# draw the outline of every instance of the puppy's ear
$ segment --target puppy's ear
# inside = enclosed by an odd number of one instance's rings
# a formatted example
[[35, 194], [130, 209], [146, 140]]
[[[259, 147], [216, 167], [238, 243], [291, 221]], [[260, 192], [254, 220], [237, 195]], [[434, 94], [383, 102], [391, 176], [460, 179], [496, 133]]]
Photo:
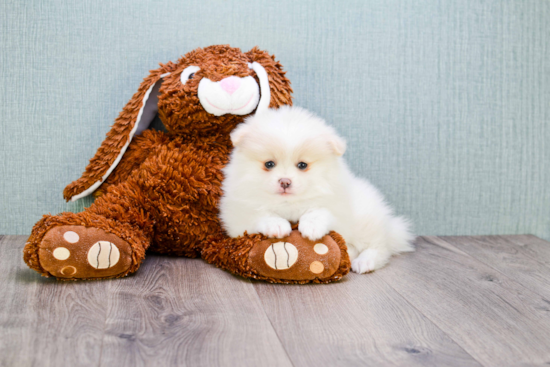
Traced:
[[[266, 93], [263, 91], [270, 91], [270, 100], [265, 102], [265, 107], [273, 108], [277, 108], [284, 105], [292, 105], [292, 89], [290, 85], [290, 81], [285, 76], [286, 72], [283, 71], [282, 66], [279, 62], [275, 60], [275, 57], [266, 52], [255, 47], [245, 54], [248, 58], [258, 76], [263, 98]], [[254, 63], [259, 64], [266, 72], [269, 86], [262, 85], [262, 79], [258, 71], [254, 67]], [[258, 105], [258, 110], [263, 106]], [[264, 102], [260, 99], [260, 103]]]
[[234, 147], [236, 147], [240, 146], [245, 139], [247, 134], [248, 134], [249, 126], [245, 123], [240, 123], [230, 134], [230, 138], [232, 143]]
[[157, 114], [158, 96], [163, 77], [167, 76], [176, 67], [171, 62], [151, 71], [149, 76], [143, 81], [136, 92], [120, 113], [105, 139], [80, 178], [66, 187], [63, 193], [66, 200], [74, 201], [92, 193], [102, 184], [119, 163], [132, 140], [133, 136], [138, 135], [149, 126]]
[[346, 141], [342, 138], [339, 136], [335, 134], [330, 134], [328, 137], [328, 141], [330, 146], [335, 154], [339, 156], [341, 156], [345, 153], [347, 145]]

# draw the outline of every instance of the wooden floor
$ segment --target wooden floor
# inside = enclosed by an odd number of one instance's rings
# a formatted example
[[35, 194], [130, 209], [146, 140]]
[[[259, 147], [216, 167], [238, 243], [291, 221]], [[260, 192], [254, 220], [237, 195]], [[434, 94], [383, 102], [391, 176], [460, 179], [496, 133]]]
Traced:
[[42, 277], [25, 266], [21, 258], [26, 236], [4, 236], [0, 241], [0, 366], [363, 366], [525, 366], [550, 364], [550, 243], [533, 236], [445, 237], [422, 237], [417, 240], [417, 252], [394, 258], [388, 267], [369, 275], [351, 274], [338, 284], [300, 286], [274, 285], [240, 279], [197, 259], [150, 256], [136, 275], [120, 280], [77, 282], [60, 282]]

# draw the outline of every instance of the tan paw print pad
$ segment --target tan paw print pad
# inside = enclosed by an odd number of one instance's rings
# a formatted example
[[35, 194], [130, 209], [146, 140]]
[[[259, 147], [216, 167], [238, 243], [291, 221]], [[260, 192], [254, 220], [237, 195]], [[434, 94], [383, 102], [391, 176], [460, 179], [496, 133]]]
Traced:
[[288, 269], [294, 265], [297, 260], [298, 256], [298, 251], [295, 246], [288, 242], [277, 242], [270, 245], [267, 249], [264, 254], [264, 260], [267, 265], [272, 268], [276, 270], [281, 270]]
[[303, 238], [298, 230], [293, 230], [289, 236], [283, 239], [268, 239], [261, 242], [252, 248], [249, 255], [249, 265], [261, 275], [272, 278], [294, 280], [311, 280], [317, 278], [325, 278], [330, 276], [335, 273], [339, 266], [341, 254], [340, 249], [334, 240], [328, 235], [324, 236], [321, 240], [313, 241]]
[[39, 246], [39, 257], [41, 266], [54, 276], [61, 278], [92, 278], [113, 276], [125, 272], [131, 264], [131, 247], [127, 242], [114, 235], [100, 229], [81, 226], [61, 226], [53, 228], [47, 232]]

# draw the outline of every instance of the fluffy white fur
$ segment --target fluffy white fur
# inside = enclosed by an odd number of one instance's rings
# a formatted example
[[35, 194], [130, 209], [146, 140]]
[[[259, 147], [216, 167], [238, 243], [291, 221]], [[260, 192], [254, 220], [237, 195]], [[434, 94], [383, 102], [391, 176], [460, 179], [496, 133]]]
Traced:
[[[229, 163], [224, 169], [223, 194], [220, 205], [220, 217], [227, 233], [232, 237], [237, 237], [245, 233], [261, 233], [267, 236], [281, 238], [292, 232], [290, 222], [299, 222], [299, 230], [306, 238], [317, 240], [333, 229], [342, 235], [346, 241], [352, 262], [352, 270], [358, 273], [366, 273], [383, 267], [393, 254], [415, 250], [411, 243], [414, 239], [406, 219], [395, 216], [379, 191], [366, 180], [355, 176], [350, 170], [342, 157], [346, 148], [346, 142], [325, 121], [305, 110], [297, 107], [283, 107], [277, 110], [269, 110], [251, 117], [233, 131], [231, 138], [235, 147]], [[286, 188], [280, 183], [290, 179], [291, 184]], [[308, 164], [306, 169], [297, 168], [300, 162]], [[271, 161], [276, 165], [269, 169], [264, 164]]]

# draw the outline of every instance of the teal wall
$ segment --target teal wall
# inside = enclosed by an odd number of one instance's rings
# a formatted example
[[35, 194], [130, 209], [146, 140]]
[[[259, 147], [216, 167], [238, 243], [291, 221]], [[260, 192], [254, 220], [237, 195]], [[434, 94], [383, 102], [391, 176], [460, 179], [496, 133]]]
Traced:
[[354, 170], [378, 185], [399, 212], [413, 219], [418, 234], [493, 234], [532, 233], [550, 240], [550, 1], [541, 0], [320, 1], [153, 1], [133, 0], [107, 1], [89, 0], [69, 1], [3, 0], [0, 5], [0, 234], [27, 234], [43, 213], [82, 210], [91, 200], [67, 204], [61, 199], [64, 186], [79, 176], [115, 118], [149, 70], [200, 46], [228, 43], [246, 50], [257, 45], [274, 53], [287, 70], [295, 91], [295, 102], [327, 118], [349, 141], [348, 159]]

